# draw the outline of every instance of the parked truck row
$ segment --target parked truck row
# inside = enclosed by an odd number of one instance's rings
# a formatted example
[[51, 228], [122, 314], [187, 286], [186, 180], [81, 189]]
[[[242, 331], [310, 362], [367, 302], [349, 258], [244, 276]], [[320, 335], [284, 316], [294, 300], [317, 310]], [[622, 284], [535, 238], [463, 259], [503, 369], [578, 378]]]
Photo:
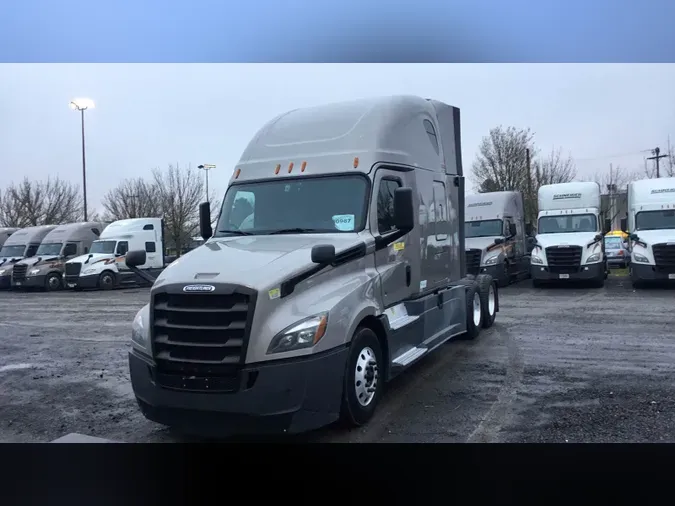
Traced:
[[131, 249], [144, 249], [147, 254], [146, 262], [136, 268], [156, 276], [165, 266], [163, 227], [161, 218], [138, 218], [117, 221], [109, 224], [98, 222], [83, 222], [60, 225], [48, 225], [29, 227], [21, 229], [0, 228], [0, 289], [40, 289], [51, 291], [67, 288], [75, 290], [88, 289], [109, 289], [135, 283], [144, 280], [126, 266], [126, 253]]

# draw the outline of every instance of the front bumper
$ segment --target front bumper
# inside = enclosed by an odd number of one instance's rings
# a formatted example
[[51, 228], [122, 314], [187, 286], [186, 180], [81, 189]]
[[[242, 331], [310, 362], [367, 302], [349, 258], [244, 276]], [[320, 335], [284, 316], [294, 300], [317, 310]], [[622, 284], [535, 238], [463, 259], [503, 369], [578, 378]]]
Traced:
[[605, 274], [605, 265], [603, 261], [598, 263], [585, 265], [581, 266], [577, 272], [567, 273], [561, 274], [557, 272], [551, 272], [548, 266], [544, 266], [539, 264], [531, 264], [530, 268], [532, 279], [544, 281], [580, 281], [604, 278]]
[[206, 436], [223, 436], [237, 434], [283, 433], [299, 433], [325, 426], [337, 420], [339, 416], [348, 348], [342, 347], [314, 356], [276, 361], [271, 363], [249, 364], [243, 367], [237, 378], [238, 389], [234, 392], [222, 393], [171, 389], [159, 385], [156, 380], [158, 372], [151, 358], [143, 355], [134, 350], [129, 353], [129, 364], [132, 387], [144, 416], [150, 420], [191, 433]]
[[10, 275], [6, 275], [0, 276], [0, 289], [9, 289], [11, 286], [11, 273]]
[[76, 276], [78, 277], [70, 276], [65, 276], [64, 281], [66, 288], [73, 289], [91, 289], [98, 288], [99, 274], [93, 274], [95, 275]]
[[19, 281], [12, 280], [11, 284], [12, 288], [16, 289], [37, 288], [43, 288], [45, 285], [46, 274], [39, 274], [37, 275], [27, 276], [23, 279]]
[[664, 267], [658, 268], [654, 265], [644, 264], [636, 262], [632, 262], [630, 266], [631, 270], [631, 278], [635, 281], [675, 281], [675, 267], [666, 268]]
[[493, 265], [483, 266], [480, 267], [480, 274], [489, 274], [493, 279], [497, 280], [502, 283], [508, 282], [508, 274], [506, 271], [504, 262], [502, 262]]

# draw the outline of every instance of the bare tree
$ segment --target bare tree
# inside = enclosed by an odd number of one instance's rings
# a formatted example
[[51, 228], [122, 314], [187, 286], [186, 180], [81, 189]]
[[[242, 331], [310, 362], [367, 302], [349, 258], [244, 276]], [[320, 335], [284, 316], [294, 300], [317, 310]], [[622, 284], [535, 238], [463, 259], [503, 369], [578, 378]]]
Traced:
[[553, 149], [547, 157], [538, 159], [533, 162], [534, 179], [536, 190], [543, 185], [564, 183], [572, 181], [576, 176], [576, 167], [571, 155], [563, 156], [560, 149]]
[[602, 192], [614, 193], [623, 191], [631, 181], [639, 179], [640, 175], [637, 171], [630, 171], [617, 165], [615, 168], [611, 163], [608, 171], [596, 173], [592, 180], [599, 184]]
[[12, 183], [3, 191], [0, 213], [0, 219], [3, 223], [12, 224], [7, 226], [26, 227], [47, 224], [58, 224], [74, 222], [83, 218], [82, 197], [78, 186], [57, 178], [49, 178], [45, 181], [32, 181], [26, 178], [19, 184]]
[[[165, 224], [165, 236], [170, 247], [175, 248], [179, 256], [183, 249], [188, 247], [192, 238], [197, 234], [199, 227], [199, 205], [205, 198], [204, 191], [205, 185], [204, 181], [192, 167], [182, 168], [178, 166], [171, 165], [164, 171], [153, 169], [153, 179], [159, 193]], [[216, 219], [220, 207], [219, 202], [211, 198], [211, 223]]]
[[148, 181], [140, 177], [133, 179], [128, 179], [123, 181], [116, 187], [108, 191], [103, 198], [102, 203], [105, 212], [106, 220], [113, 221], [123, 219], [146, 217], [160, 217], [162, 214], [162, 199], [160, 193], [160, 188], [154, 180]]
[[[528, 147], [533, 153], [533, 133], [528, 129], [498, 126], [490, 130], [489, 135], [483, 138], [479, 146], [477, 158], [473, 163], [472, 170], [479, 192], [487, 184], [492, 191], [503, 191], [522, 190], [526, 187], [527, 179], [527, 151]], [[491, 183], [486, 183], [487, 179]]]

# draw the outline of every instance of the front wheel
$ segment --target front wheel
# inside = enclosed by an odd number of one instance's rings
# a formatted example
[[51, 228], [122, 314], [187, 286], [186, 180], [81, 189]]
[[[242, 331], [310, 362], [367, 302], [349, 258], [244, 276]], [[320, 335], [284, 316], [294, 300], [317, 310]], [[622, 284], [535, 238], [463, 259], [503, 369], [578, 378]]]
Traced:
[[382, 350], [377, 336], [369, 327], [359, 327], [352, 338], [344, 379], [342, 403], [340, 416], [341, 420], [345, 425], [353, 427], [361, 426], [368, 422], [372, 417], [383, 391], [384, 379], [381, 374], [383, 363]]
[[45, 291], [56, 291], [62, 289], [62, 281], [61, 276], [55, 273], [51, 273], [46, 276], [45, 282]]
[[482, 328], [488, 328], [492, 326], [496, 318], [497, 300], [497, 294], [495, 286], [495, 283], [490, 275], [478, 275], [477, 281], [479, 285], [479, 291], [481, 299], [482, 313]]
[[113, 272], [105, 271], [99, 276], [98, 287], [103, 290], [110, 290], [114, 288], [115, 282], [115, 278]]

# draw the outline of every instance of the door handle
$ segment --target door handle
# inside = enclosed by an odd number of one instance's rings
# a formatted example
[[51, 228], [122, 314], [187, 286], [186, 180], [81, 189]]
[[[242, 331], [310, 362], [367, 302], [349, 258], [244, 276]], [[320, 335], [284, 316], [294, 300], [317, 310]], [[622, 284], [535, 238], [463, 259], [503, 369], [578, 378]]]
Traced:
[[409, 287], [411, 283], [411, 267], [410, 265], [406, 265], [406, 286]]

